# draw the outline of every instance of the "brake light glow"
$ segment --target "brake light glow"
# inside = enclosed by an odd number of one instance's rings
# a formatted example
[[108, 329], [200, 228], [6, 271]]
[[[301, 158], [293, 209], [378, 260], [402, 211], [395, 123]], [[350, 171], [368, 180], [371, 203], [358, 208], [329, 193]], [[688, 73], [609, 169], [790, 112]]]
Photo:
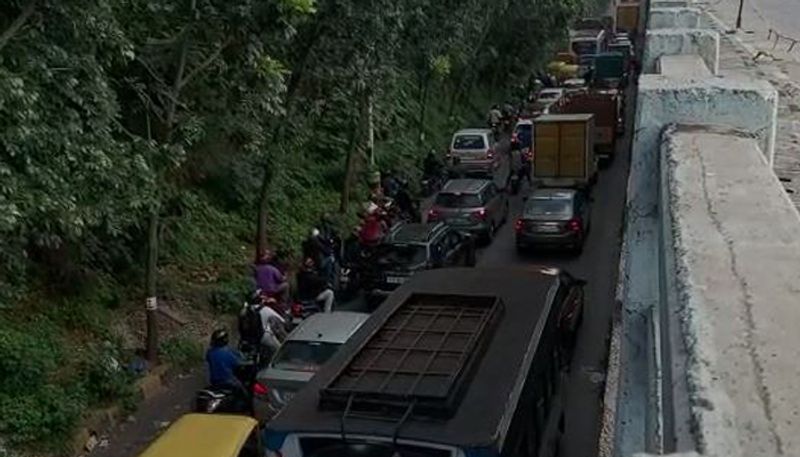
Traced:
[[482, 208], [472, 213], [472, 217], [473, 217], [480, 220], [485, 220], [486, 218], [486, 210]]
[[297, 302], [292, 304], [291, 309], [291, 314], [295, 317], [301, 317], [303, 313], [303, 305], [300, 303], [298, 303]]
[[254, 395], [260, 395], [262, 396], [268, 394], [269, 390], [270, 389], [266, 386], [258, 382], [254, 382], [252, 390]]
[[435, 209], [431, 208], [427, 213], [428, 221], [433, 221], [438, 219], [439, 217], [439, 212]]
[[521, 233], [524, 227], [524, 221], [521, 219], [517, 219], [515, 222], [515, 232], [519, 233], [520, 231]]
[[568, 221], [567, 226], [568, 230], [574, 232], [580, 232], [582, 231], [582, 227], [581, 220], [576, 218], [577, 219], [572, 219]]

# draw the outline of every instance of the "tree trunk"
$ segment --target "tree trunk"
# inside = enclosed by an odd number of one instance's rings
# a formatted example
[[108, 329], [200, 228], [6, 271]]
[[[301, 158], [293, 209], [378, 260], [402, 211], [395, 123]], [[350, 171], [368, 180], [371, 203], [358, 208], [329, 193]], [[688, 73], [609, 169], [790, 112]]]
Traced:
[[366, 95], [367, 140], [366, 149], [368, 159], [371, 166], [375, 165], [374, 131], [374, 98], [371, 92]]
[[157, 274], [158, 252], [158, 239], [159, 221], [158, 208], [154, 207], [149, 217], [148, 226], [148, 244], [146, 270], [146, 300], [145, 304], [146, 314], [146, 359], [152, 363], [158, 362], [158, 337], [157, 320], [156, 315], [158, 306], [157, 299]]
[[425, 125], [427, 106], [427, 102], [430, 84], [430, 78], [423, 76], [420, 81], [419, 87], [420, 97], [419, 106], [420, 104], [420, 110], [418, 122], [418, 147], [421, 148], [425, 139]]
[[[157, 362], [159, 342], [157, 328], [157, 268], [159, 253], [159, 208], [156, 204], [152, 211], [148, 225], [148, 236], [146, 274], [146, 358], [153, 364]], [[174, 79], [165, 121], [162, 144], [171, 144], [181, 87], [185, 83], [184, 76], [189, 45], [188, 38], [184, 38], [180, 51], [178, 65]], [[191, 0], [191, 12], [193, 16], [196, 0]]]
[[264, 167], [258, 205], [256, 243], [255, 262], [262, 258], [267, 249], [268, 243], [267, 231], [268, 217], [268, 212], [269, 208], [268, 201], [272, 178], [272, 173], [268, 165]]
[[355, 173], [357, 155], [356, 140], [358, 128], [357, 127], [359, 122], [353, 121], [351, 125], [348, 142], [347, 155], [345, 165], [345, 174], [340, 203], [340, 211], [345, 214], [349, 209], [351, 194], [352, 183]]
[[34, 12], [38, 2], [38, 0], [30, 0], [25, 5], [17, 18], [11, 23], [9, 27], [0, 34], [0, 49], [1, 51], [22, 27], [27, 20]]

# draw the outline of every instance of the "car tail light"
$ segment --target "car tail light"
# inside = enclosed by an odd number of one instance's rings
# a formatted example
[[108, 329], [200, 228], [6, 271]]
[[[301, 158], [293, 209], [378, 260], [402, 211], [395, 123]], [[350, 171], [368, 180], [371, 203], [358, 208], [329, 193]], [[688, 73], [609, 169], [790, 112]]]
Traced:
[[567, 229], [570, 231], [575, 232], [580, 232], [582, 231], [582, 227], [581, 220], [576, 218], [577, 219], [572, 219], [568, 221], [567, 225]]
[[515, 132], [513, 132], [511, 138], [511, 143], [513, 144], [517, 144], [519, 141], [518, 134]]
[[486, 210], [483, 208], [480, 209], [472, 213], [472, 217], [479, 220], [485, 220], [486, 218]]
[[524, 227], [524, 221], [521, 219], [517, 219], [515, 223], [515, 231], [518, 233], [522, 231]]
[[435, 209], [430, 209], [427, 214], [428, 220], [431, 221], [437, 220], [439, 217], [439, 212]]
[[267, 395], [269, 391], [268, 387], [258, 382], [255, 382], [252, 389], [253, 390], [253, 394], [256, 395], [260, 396]]
[[453, 151], [451, 150], [447, 150], [445, 154], [445, 158], [449, 160], [450, 159], [453, 157]]
[[493, 159], [495, 155], [495, 151], [492, 149], [488, 149], [486, 153], [486, 158], [489, 159]]
[[291, 307], [291, 312], [292, 316], [297, 317], [301, 317], [303, 313], [304, 309], [303, 305], [300, 303], [293, 303]]
[[525, 153], [525, 155], [528, 161], [532, 161], [533, 159], [533, 154], [534, 156], [533, 150], [532, 148], [528, 148]]

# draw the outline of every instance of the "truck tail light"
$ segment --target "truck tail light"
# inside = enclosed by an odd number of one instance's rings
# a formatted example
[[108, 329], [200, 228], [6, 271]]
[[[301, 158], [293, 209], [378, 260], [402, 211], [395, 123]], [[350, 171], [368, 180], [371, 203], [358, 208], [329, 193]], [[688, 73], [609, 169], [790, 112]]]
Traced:
[[569, 220], [567, 224], [567, 228], [569, 231], [578, 233], [582, 231], [582, 224], [580, 219], [576, 218]]

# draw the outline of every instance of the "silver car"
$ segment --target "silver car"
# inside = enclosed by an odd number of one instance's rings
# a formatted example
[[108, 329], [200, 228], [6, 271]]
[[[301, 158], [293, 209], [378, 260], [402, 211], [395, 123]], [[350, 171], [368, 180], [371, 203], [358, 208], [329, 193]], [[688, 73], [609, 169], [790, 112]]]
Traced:
[[434, 222], [441, 221], [459, 230], [477, 234], [487, 241], [493, 238], [497, 229], [506, 222], [509, 214], [509, 202], [506, 192], [498, 189], [492, 181], [479, 179], [454, 179], [447, 182], [441, 191], [437, 194], [433, 204], [428, 213], [427, 218], [428, 222]]
[[469, 174], [492, 175], [501, 165], [502, 156], [505, 151], [499, 151], [498, 147], [502, 145], [490, 129], [466, 129], [456, 132], [453, 136], [447, 157], [450, 171], [456, 174]]
[[370, 316], [369, 314], [349, 311], [336, 311], [329, 313], [319, 313], [309, 316], [294, 330], [289, 335], [268, 365], [257, 374], [253, 390], [254, 398], [254, 411], [256, 418], [261, 422], [267, 421], [283, 408], [297, 391], [301, 389], [314, 375], [319, 368], [350, 338]]

